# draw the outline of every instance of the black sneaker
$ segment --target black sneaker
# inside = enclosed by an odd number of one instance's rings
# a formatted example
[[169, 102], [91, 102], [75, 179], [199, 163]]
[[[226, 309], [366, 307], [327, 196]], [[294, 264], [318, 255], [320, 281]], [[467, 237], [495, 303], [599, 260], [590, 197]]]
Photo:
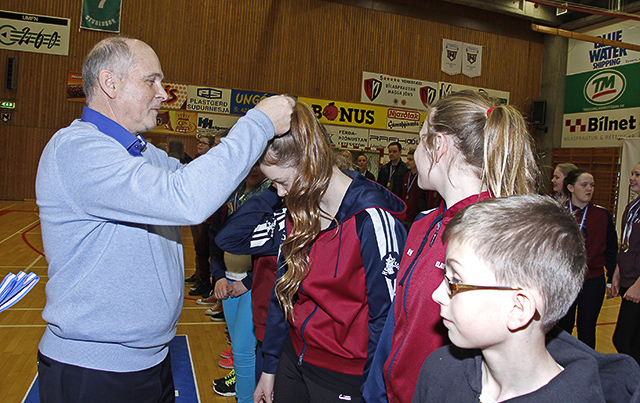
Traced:
[[192, 296], [200, 295], [203, 296], [208, 296], [211, 291], [212, 287], [209, 281], [200, 281], [200, 282], [196, 287], [191, 289], [188, 294]]
[[235, 373], [232, 374], [234, 375], [220, 384], [216, 384], [215, 381], [213, 387], [214, 392], [219, 395], [224, 396], [231, 397], [236, 395], [235, 387], [236, 381], [235, 377]]
[[230, 379], [235, 377], [235, 370], [233, 369], [231, 369], [229, 373], [223, 378], [215, 379], [213, 382], [214, 385], [221, 385], [223, 384]]
[[224, 311], [221, 311], [214, 314], [215, 315], [210, 315], [210, 320], [216, 322], [225, 321]]

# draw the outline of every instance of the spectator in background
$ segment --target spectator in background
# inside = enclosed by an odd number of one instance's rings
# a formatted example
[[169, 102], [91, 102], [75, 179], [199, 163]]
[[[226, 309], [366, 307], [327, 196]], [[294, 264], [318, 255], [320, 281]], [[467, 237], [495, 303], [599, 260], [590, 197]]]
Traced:
[[354, 164], [353, 155], [349, 150], [346, 150], [342, 151], [342, 153], [343, 157], [344, 156], [347, 161], [349, 170], [354, 170]]
[[363, 153], [359, 153], [361, 154], [358, 154], [356, 163], [357, 171], [368, 179], [375, 181], [375, 178], [373, 174], [368, 170], [369, 166], [368, 160], [367, 156]]
[[578, 169], [577, 166], [571, 163], [561, 163], [556, 166], [551, 182], [553, 186], [554, 197], [562, 204], [563, 204], [570, 198], [570, 194], [565, 191], [564, 186], [564, 180], [570, 171]]
[[[191, 283], [195, 283], [195, 286], [189, 291], [189, 295], [201, 295], [206, 299], [209, 295], [212, 289], [210, 277], [209, 260], [209, 220], [197, 225], [191, 226], [191, 231], [193, 238], [196, 258], [195, 263], [195, 273], [185, 281]], [[200, 156], [205, 154], [215, 145], [215, 136], [207, 135], [209, 136], [200, 136], [197, 140], [197, 150], [196, 159]]]
[[407, 157], [407, 163], [406, 163], [408, 170], [403, 179], [402, 195], [402, 199], [405, 203], [407, 207], [405, 220], [403, 223], [408, 232], [419, 211], [420, 195], [424, 196], [417, 183], [418, 171], [414, 159], [414, 154], [415, 150], [409, 150]]
[[407, 167], [401, 158], [401, 144], [398, 142], [393, 142], [389, 144], [388, 149], [389, 157], [390, 161], [381, 168], [377, 180], [377, 182], [386, 187], [399, 198], [402, 198], [402, 183], [404, 176], [407, 172]]
[[186, 164], [193, 160], [184, 150], [184, 144], [182, 140], [176, 139], [171, 139], [168, 144], [168, 155], [179, 160], [181, 164]]
[[570, 195], [565, 205], [577, 221], [583, 234], [587, 257], [587, 271], [582, 289], [564, 317], [557, 324], [571, 335], [575, 324], [577, 324], [577, 338], [594, 350], [596, 346], [596, 329], [597, 321], [603, 302], [606, 288], [605, 269], [611, 281], [616, 265], [618, 244], [617, 239], [617, 233], [611, 215], [606, 209], [591, 202], [594, 190], [594, 176], [586, 170], [579, 169], [569, 172], [564, 181], [564, 192]]
[[[618, 352], [630, 355], [640, 364], [640, 262], [637, 258], [640, 254], [640, 221], [638, 217], [640, 210], [640, 197], [638, 197], [628, 204], [622, 216], [622, 233], [620, 249], [617, 259], [617, 265], [613, 277], [611, 286], [610, 297], [622, 297], [618, 318], [613, 338], [613, 342]], [[629, 183], [630, 190], [640, 195], [640, 162], [631, 171]]]

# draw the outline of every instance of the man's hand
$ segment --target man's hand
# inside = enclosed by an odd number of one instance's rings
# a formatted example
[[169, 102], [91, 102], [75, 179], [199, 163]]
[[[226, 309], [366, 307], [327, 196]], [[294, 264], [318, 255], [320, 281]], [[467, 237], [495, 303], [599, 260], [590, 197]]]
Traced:
[[295, 102], [293, 98], [283, 95], [278, 95], [263, 99], [255, 107], [255, 108], [266, 114], [270, 119], [274, 126], [276, 136], [286, 133], [290, 128], [291, 116]]

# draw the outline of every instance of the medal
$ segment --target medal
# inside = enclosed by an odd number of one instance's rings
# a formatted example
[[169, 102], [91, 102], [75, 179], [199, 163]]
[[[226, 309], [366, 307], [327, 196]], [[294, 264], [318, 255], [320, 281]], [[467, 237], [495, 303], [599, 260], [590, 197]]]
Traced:
[[626, 252], [628, 250], [629, 246], [628, 242], [624, 242], [621, 246], [621, 250], [622, 252]]

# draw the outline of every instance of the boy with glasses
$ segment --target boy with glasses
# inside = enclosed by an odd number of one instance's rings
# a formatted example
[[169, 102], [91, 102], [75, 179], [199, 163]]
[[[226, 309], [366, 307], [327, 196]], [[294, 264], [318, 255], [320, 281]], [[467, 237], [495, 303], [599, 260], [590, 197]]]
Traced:
[[433, 294], [433, 298], [441, 307], [441, 315], [452, 344], [438, 349], [424, 361], [412, 402], [496, 402], [500, 401], [537, 402], [557, 401], [570, 402], [628, 402], [640, 398], [640, 392], [634, 394], [640, 381], [640, 367], [627, 355], [599, 354], [554, 325], [566, 312], [579, 292], [584, 279], [586, 260], [583, 239], [575, 220], [564, 208], [548, 197], [528, 195], [483, 200], [466, 208], [456, 215], [445, 229], [443, 241], [448, 242], [443, 281]]

